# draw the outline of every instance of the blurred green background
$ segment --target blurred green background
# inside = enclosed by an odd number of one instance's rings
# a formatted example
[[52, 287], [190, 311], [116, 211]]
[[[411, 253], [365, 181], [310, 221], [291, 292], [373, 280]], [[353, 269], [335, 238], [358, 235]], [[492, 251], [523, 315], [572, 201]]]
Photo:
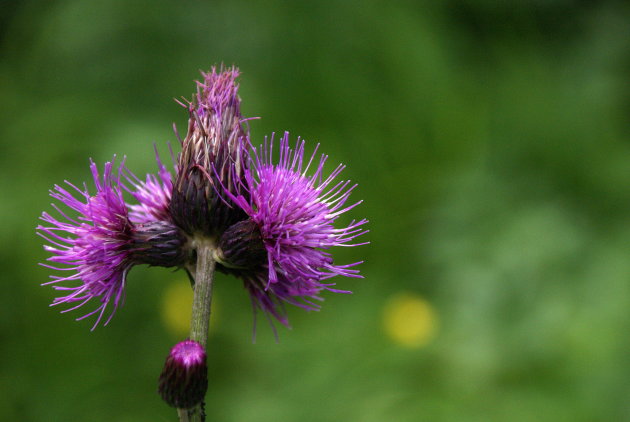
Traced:
[[174, 122], [184, 131], [187, 114], [172, 98], [191, 95], [200, 70], [221, 63], [240, 66], [243, 115], [263, 117], [250, 123], [255, 144], [272, 132], [290, 131], [322, 146], [332, 161], [348, 164], [345, 175], [360, 184], [353, 197], [366, 201], [352, 215], [370, 219], [369, 246], [336, 251], [339, 262], [364, 259], [364, 280], [339, 279], [339, 287], [354, 290], [353, 296], [328, 294], [319, 314], [290, 309], [292, 331], [279, 327], [279, 344], [263, 318], [259, 319], [257, 343], [251, 343], [252, 321], [249, 299], [237, 279], [218, 277], [209, 351], [210, 384], [206, 406], [210, 421], [630, 421], [630, 24], [630, 3], [622, 1], [589, 2], [565, 0], [502, 2], [489, 0], [260, 2], [232, 1], [5, 1], [0, 2], [0, 253], [3, 269], [0, 303], [0, 419], [27, 421], [173, 421], [177, 416], [156, 394], [156, 381], [169, 347], [185, 337], [187, 284], [184, 273], [155, 268], [136, 267], [130, 274], [126, 303], [107, 327], [90, 332], [91, 321], [73, 322], [78, 313], [62, 314], [48, 306], [55, 292], [41, 285], [49, 272], [36, 264], [47, 257], [34, 230], [42, 211], [51, 209], [47, 191], [55, 183], [89, 181], [88, 158], [102, 163], [118, 153], [138, 175], [155, 169], [152, 142], [166, 153]]

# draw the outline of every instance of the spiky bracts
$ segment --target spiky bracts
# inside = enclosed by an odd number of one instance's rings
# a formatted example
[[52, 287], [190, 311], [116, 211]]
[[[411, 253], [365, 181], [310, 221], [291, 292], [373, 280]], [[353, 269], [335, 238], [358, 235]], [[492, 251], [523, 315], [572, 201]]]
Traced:
[[233, 178], [240, 179], [246, 165], [248, 138], [243, 126], [243, 118], [240, 112], [240, 101], [236, 79], [240, 73], [235, 67], [218, 73], [214, 67], [210, 72], [202, 74], [204, 78], [202, 82], [197, 82], [198, 92], [187, 107], [190, 115], [186, 137], [182, 142], [182, 149], [177, 162], [178, 173], [174, 185], [170, 209], [175, 222], [190, 235], [219, 236], [228, 227], [240, 219], [242, 215], [230, 208], [220, 196], [221, 184], [238, 188]]

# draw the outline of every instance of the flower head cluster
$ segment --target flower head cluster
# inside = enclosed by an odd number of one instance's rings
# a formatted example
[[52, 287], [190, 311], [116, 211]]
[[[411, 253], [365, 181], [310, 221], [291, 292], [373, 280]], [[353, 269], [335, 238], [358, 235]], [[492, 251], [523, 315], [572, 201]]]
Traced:
[[[48, 282], [65, 295], [53, 300], [53, 305], [65, 303], [73, 310], [95, 301], [98, 306], [78, 319], [97, 314], [96, 327], [108, 310], [112, 310], [107, 322], [123, 301], [127, 274], [133, 266], [140, 264], [181, 268], [194, 268], [198, 241], [213, 245], [218, 270], [242, 278], [254, 306], [288, 326], [288, 321], [283, 305], [287, 303], [309, 310], [319, 309], [320, 291], [347, 292], [335, 289], [334, 276], [361, 277], [356, 267], [360, 262], [343, 265], [335, 263], [329, 250], [335, 246], [356, 246], [355, 239], [366, 232], [363, 227], [367, 220], [353, 221], [338, 228], [338, 218], [362, 202], [347, 204], [350, 194], [356, 186], [338, 178], [345, 166], [341, 165], [325, 176], [326, 155], [305, 155], [305, 142], [299, 139], [291, 149], [287, 132], [281, 139], [276, 153], [273, 136], [258, 148], [252, 148], [240, 111], [236, 68], [204, 73], [196, 94], [186, 106], [189, 114], [188, 129], [176, 162], [174, 179], [157, 156], [158, 174], [139, 179], [121, 163], [115, 173], [113, 162], [107, 163], [101, 176], [93, 162], [91, 166], [96, 191], [92, 193], [68, 183], [68, 187], [55, 186], [51, 193], [52, 197], [72, 210], [74, 216], [53, 205], [61, 217], [43, 213], [38, 231], [50, 244], [44, 247], [51, 253], [46, 266], [62, 273]], [[133, 199], [127, 203], [125, 195]]]

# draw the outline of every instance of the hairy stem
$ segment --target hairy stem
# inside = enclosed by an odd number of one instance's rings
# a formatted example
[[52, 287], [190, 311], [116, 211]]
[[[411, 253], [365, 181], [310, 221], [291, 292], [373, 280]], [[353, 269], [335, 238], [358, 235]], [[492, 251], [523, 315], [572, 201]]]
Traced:
[[197, 341], [206, 349], [211, 308], [212, 290], [215, 262], [213, 258], [213, 248], [211, 244], [201, 243], [197, 249], [197, 261], [195, 275], [194, 295], [191, 320], [191, 324], [190, 339]]
[[[213, 280], [214, 272], [216, 263], [213, 257], [214, 248], [212, 243], [207, 241], [198, 242], [197, 249], [197, 258], [196, 267], [193, 276], [195, 281], [194, 288], [194, 294], [191, 321], [190, 339], [196, 341], [202, 345], [207, 352], [207, 343], [209, 322], [210, 318]], [[178, 414], [180, 418], [180, 422], [203, 422], [205, 418], [203, 407], [205, 402], [203, 402], [191, 409], [178, 409]]]

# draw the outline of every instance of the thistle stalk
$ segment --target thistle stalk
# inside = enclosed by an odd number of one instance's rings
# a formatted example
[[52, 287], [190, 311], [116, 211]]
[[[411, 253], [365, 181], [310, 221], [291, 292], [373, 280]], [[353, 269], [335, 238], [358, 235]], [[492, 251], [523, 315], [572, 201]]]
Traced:
[[190, 339], [199, 342], [205, 349], [207, 346], [207, 342], [209, 322], [211, 309], [212, 289], [215, 266], [215, 261], [213, 258], [214, 245], [210, 240], [198, 241], [197, 252], [197, 259], [195, 273], [193, 276], [195, 281], [191, 323]]
[[[193, 276], [195, 281], [193, 302], [191, 320], [190, 339], [199, 342], [207, 351], [207, 344], [209, 323], [211, 311], [211, 306], [213, 279], [216, 262], [213, 258], [214, 245], [212, 241], [205, 239], [196, 241], [197, 262]], [[178, 409], [178, 414], [181, 422], [201, 422], [205, 421], [204, 400], [201, 403], [190, 409]]]

